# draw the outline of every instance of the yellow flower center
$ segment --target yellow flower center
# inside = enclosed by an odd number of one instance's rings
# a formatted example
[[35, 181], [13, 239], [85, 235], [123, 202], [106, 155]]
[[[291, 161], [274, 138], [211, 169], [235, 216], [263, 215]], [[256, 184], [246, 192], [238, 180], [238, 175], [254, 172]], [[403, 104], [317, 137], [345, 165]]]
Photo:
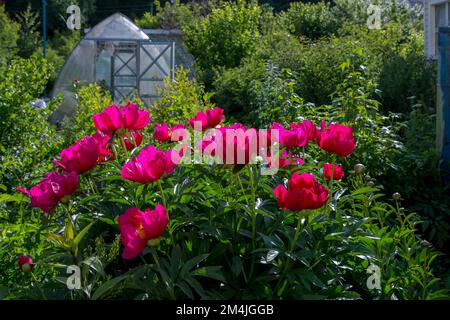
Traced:
[[139, 225], [136, 229], [136, 231], [141, 239], [145, 239], [145, 233], [144, 229], [142, 225]]

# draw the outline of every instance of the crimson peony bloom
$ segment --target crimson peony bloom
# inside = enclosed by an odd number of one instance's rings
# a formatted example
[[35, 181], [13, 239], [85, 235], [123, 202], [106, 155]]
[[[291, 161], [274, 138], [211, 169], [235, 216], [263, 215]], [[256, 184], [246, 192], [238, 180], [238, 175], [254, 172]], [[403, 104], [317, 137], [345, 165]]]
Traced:
[[297, 124], [293, 123], [290, 124], [291, 129], [296, 129], [301, 128], [305, 132], [307, 136], [309, 141], [314, 141], [316, 138], [317, 133], [317, 129], [315, 125], [312, 121], [306, 120], [302, 122]]
[[223, 115], [224, 110], [220, 108], [216, 108], [214, 109], [208, 109], [204, 112], [198, 112], [196, 116], [193, 119], [189, 120], [189, 123], [192, 128], [195, 129], [195, 122], [200, 122], [201, 124], [201, 128], [200, 126], [201, 131], [204, 131], [211, 128], [214, 128], [222, 121]]
[[33, 261], [30, 256], [20, 256], [18, 259], [18, 265], [19, 269], [25, 272], [30, 272], [34, 266]]
[[163, 124], [156, 123], [155, 127], [155, 131], [153, 135], [155, 139], [156, 140], [160, 142], [165, 142], [169, 140], [170, 140], [169, 128], [168, 127], [167, 123], [163, 123]]
[[[268, 157], [268, 168], [272, 168], [277, 165], [281, 168], [285, 168], [289, 166], [302, 166], [304, 163], [303, 159], [300, 158], [292, 155], [285, 150], [283, 150], [281, 154], [278, 155], [278, 159], [275, 158], [275, 155]], [[278, 160], [278, 165], [277, 163]]]
[[54, 160], [55, 166], [62, 168], [65, 172], [70, 172], [75, 171], [78, 175], [88, 171], [96, 166], [100, 153], [100, 147], [97, 139], [90, 136], [86, 136], [86, 137], [78, 141], [74, 145], [62, 150], [60, 156], [61, 160], [58, 161]]
[[140, 152], [140, 154], [124, 164], [121, 174], [123, 178], [143, 184], [151, 183], [159, 179], [164, 174], [170, 174], [175, 169], [176, 165], [171, 159], [171, 150], [165, 152], [152, 146], [148, 146]]
[[93, 115], [93, 120], [95, 125], [97, 129], [105, 134], [110, 135], [121, 129], [136, 130], [140, 130], [147, 126], [149, 122], [149, 113], [145, 110], [141, 110], [137, 105], [129, 104], [121, 108], [114, 104], [104, 109], [101, 113]]
[[158, 204], [154, 210], [146, 209], [142, 211], [137, 208], [131, 208], [125, 211], [126, 212], [118, 217], [118, 221], [121, 234], [121, 241], [125, 248], [122, 254], [123, 259], [132, 259], [139, 255], [145, 248], [149, 240], [157, 239], [162, 236], [168, 224], [168, 214], [166, 209], [162, 205]]
[[123, 128], [130, 130], [141, 130], [149, 124], [149, 115], [148, 111], [140, 109], [137, 105], [132, 104], [128, 104], [122, 108], [121, 107], [121, 111], [123, 119]]
[[217, 128], [213, 136], [206, 136], [204, 140], [200, 141], [199, 147], [204, 155], [216, 156], [220, 158], [224, 164], [248, 164], [258, 154], [259, 148], [259, 134], [255, 128], [247, 129], [240, 124], [236, 124], [232, 126]]
[[109, 135], [120, 129], [124, 128], [123, 121], [123, 117], [122, 113], [120, 109], [117, 105], [113, 104], [113, 105], [106, 107], [101, 113], [93, 115], [93, 120], [95, 125], [97, 129], [105, 134]]
[[328, 193], [328, 189], [324, 186], [318, 183], [313, 175], [306, 173], [301, 174], [293, 173], [289, 181], [289, 192], [283, 185], [279, 185], [273, 190], [277, 199], [279, 205], [282, 209], [296, 211], [308, 209], [315, 209], [323, 207], [327, 201]]
[[111, 137], [100, 132], [96, 132], [92, 137], [97, 141], [99, 149], [99, 155], [98, 162], [105, 162], [113, 160], [115, 160], [115, 158], [114, 154], [110, 151], [111, 145], [110, 143]]
[[139, 147], [141, 144], [143, 140], [143, 135], [141, 131], [132, 131], [131, 134], [132, 139], [131, 139], [129, 134], [124, 134], [124, 142], [127, 150], [130, 151], [134, 149], [135, 147]]
[[[185, 135], [186, 136], [188, 132], [184, 129], [187, 128], [182, 124], [177, 124], [173, 126], [169, 129], [167, 123], [162, 124], [156, 123], [155, 129], [154, 136], [155, 139], [160, 142], [175, 141], [182, 141]], [[176, 130], [183, 130], [176, 133], [176, 137], [172, 137], [174, 132], [178, 131]]]
[[308, 137], [307, 133], [302, 126], [298, 126], [290, 130], [286, 130], [283, 125], [278, 123], [274, 122], [271, 129], [279, 129], [279, 134], [280, 144], [286, 148], [291, 149], [297, 147], [301, 147], [305, 146], [308, 142]]
[[332, 176], [333, 176], [333, 180], [342, 180], [340, 179], [344, 178], [344, 173], [342, 169], [342, 166], [328, 163], [325, 163], [323, 166], [323, 173], [326, 179], [326, 180], [330, 181]]
[[43, 180], [37, 185], [28, 190], [24, 188], [18, 187], [17, 191], [27, 195], [31, 201], [31, 206], [40, 208], [42, 210], [47, 213], [51, 213], [60, 201], [67, 196], [69, 196], [78, 190], [78, 177], [76, 173], [72, 172], [68, 175], [61, 175], [56, 172], [52, 172], [47, 174]]
[[354, 150], [356, 146], [354, 137], [352, 127], [338, 124], [331, 124], [326, 130], [326, 122], [322, 120], [321, 127], [321, 131], [318, 131], [316, 139], [317, 144], [324, 150], [328, 152], [335, 153], [342, 157], [346, 157], [350, 155]]

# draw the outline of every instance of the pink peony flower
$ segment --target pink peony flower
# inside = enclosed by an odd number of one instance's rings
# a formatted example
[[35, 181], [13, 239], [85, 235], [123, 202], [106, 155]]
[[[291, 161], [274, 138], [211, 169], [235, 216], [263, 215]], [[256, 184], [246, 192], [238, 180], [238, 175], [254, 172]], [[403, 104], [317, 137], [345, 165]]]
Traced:
[[326, 180], [330, 181], [332, 176], [333, 176], [333, 180], [341, 180], [345, 176], [343, 171], [342, 166], [328, 163], [325, 163], [323, 166], [323, 173], [326, 179]]
[[30, 272], [34, 266], [33, 261], [30, 256], [20, 256], [18, 259], [18, 265], [19, 269], [25, 272]]
[[39, 208], [46, 213], [51, 213], [60, 201], [67, 196], [69, 196], [78, 190], [78, 177], [76, 173], [72, 172], [68, 175], [60, 175], [56, 172], [51, 172], [46, 175], [44, 179], [40, 181], [38, 185], [33, 187], [29, 190], [19, 187], [16, 190], [28, 196], [31, 201], [31, 206]]
[[104, 109], [101, 113], [93, 115], [93, 120], [95, 125], [97, 129], [105, 134], [110, 135], [119, 129], [122, 129], [124, 126], [123, 121], [123, 117], [122, 113], [120, 109], [117, 105], [114, 104]]
[[301, 174], [293, 173], [289, 181], [289, 191], [283, 185], [279, 185], [273, 190], [277, 199], [279, 205], [282, 209], [296, 211], [308, 209], [316, 209], [324, 206], [328, 197], [328, 189], [324, 186], [318, 183], [313, 175], [306, 173]]
[[201, 131], [204, 131], [211, 128], [214, 128], [222, 121], [223, 115], [224, 110], [220, 108], [217, 108], [213, 109], [208, 109], [204, 112], [198, 112], [197, 114], [193, 119], [189, 120], [189, 123], [192, 128], [195, 129], [195, 123], [198, 122], [200, 123], [200, 127]]
[[155, 127], [155, 131], [153, 135], [155, 139], [156, 140], [160, 142], [165, 142], [170, 140], [169, 128], [168, 127], [167, 123], [163, 123], [163, 124], [156, 123]]
[[123, 259], [132, 259], [139, 255], [145, 248], [149, 240], [157, 239], [162, 236], [168, 224], [168, 214], [166, 209], [162, 205], [158, 204], [154, 210], [146, 209], [142, 211], [137, 208], [131, 208], [125, 211], [125, 213], [119, 216], [118, 221], [121, 234], [121, 241], [125, 248], [122, 254]]
[[113, 160], [115, 160], [115, 156], [114, 155], [111, 151], [111, 145], [110, 143], [111, 137], [100, 132], [96, 132], [96, 133], [91, 136], [97, 141], [97, 142], [99, 149], [99, 155], [98, 162], [105, 162]]
[[141, 144], [143, 140], [143, 135], [141, 131], [131, 131], [131, 136], [130, 138], [130, 134], [124, 134], [124, 142], [127, 150], [130, 151], [134, 149], [135, 147], [139, 147]]
[[354, 139], [352, 127], [338, 124], [331, 124], [326, 130], [326, 124], [324, 120], [321, 124], [321, 130], [317, 134], [316, 141], [320, 148], [328, 152], [335, 153], [342, 157], [346, 157], [350, 155], [354, 150], [356, 146], [355, 139]]
[[159, 179], [164, 174], [170, 174], [176, 166], [163, 150], [157, 149], [152, 146], [148, 146], [140, 152], [138, 156], [134, 157], [122, 166], [122, 177], [128, 180], [134, 181], [143, 184], [151, 183]]
[[128, 104], [121, 108], [115, 105], [111, 105], [104, 109], [101, 113], [93, 115], [94, 123], [97, 129], [105, 134], [110, 135], [121, 129], [136, 130], [140, 130], [147, 126], [149, 122], [149, 114], [146, 110], [142, 110], [136, 105]]
[[292, 123], [290, 125], [291, 129], [295, 129], [293, 130], [300, 128], [305, 131], [309, 141], [314, 141], [316, 138], [317, 132], [317, 128], [313, 122], [308, 120], [307, 120], [298, 124]]
[[73, 171], [79, 174], [86, 172], [95, 167], [100, 153], [100, 149], [98, 141], [95, 137], [87, 136], [86, 137], [78, 141], [74, 145], [62, 150], [60, 156], [61, 160], [57, 161], [54, 161], [55, 166], [62, 168], [65, 172], [71, 172]]
[[146, 110], [142, 110], [136, 105], [128, 104], [122, 108], [121, 111], [123, 119], [123, 128], [130, 130], [141, 130], [149, 124], [149, 114]]

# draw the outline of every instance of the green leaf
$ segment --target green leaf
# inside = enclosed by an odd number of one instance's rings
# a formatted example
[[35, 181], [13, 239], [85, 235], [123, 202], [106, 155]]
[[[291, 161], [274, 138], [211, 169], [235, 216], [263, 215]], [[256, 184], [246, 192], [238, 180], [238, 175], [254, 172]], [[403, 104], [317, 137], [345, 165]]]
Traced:
[[106, 274], [105, 274], [102, 261], [97, 257], [96, 256], [92, 256], [87, 259], [83, 260], [81, 263], [85, 264], [94, 270], [98, 273], [103, 277], [106, 277]]
[[182, 283], [177, 283], [176, 286], [178, 286], [190, 299], [194, 299], [194, 295], [192, 291], [188, 285], [184, 282], [180, 282]]
[[220, 281], [225, 283], [226, 281], [221, 271], [222, 267], [220, 266], [209, 266], [207, 267], [203, 267], [195, 270], [192, 274], [194, 276], [201, 276], [206, 277]]
[[73, 249], [75, 253], [76, 255], [77, 253], [79, 244], [86, 235], [90, 229], [96, 221], [97, 220], [94, 220], [81, 231], [78, 233], [73, 242]]
[[378, 189], [373, 187], [365, 187], [358, 189], [352, 192], [351, 195], [354, 196], [362, 194], [365, 194], [378, 191]]
[[92, 296], [92, 300], [96, 300], [102, 297], [107, 293], [116, 287], [116, 286], [129, 277], [128, 273], [123, 275], [119, 276], [110, 280], [106, 282], [97, 289]]
[[4, 203], [13, 202], [19, 203], [23, 201], [23, 200], [27, 198], [22, 194], [18, 193], [18, 194], [11, 195], [7, 194], [0, 194], [0, 203]]
[[183, 266], [180, 273], [181, 277], [184, 277], [184, 275], [191, 271], [192, 268], [196, 266], [201, 262], [206, 259], [209, 255], [210, 254], [201, 254], [187, 261]]

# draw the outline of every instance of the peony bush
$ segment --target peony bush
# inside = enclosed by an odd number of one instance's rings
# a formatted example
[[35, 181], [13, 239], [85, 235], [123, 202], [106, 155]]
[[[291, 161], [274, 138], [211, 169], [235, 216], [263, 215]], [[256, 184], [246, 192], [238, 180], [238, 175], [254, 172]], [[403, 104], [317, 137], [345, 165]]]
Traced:
[[[288, 128], [274, 122], [270, 128], [248, 128], [238, 123], [227, 123], [221, 108], [207, 109], [178, 124], [157, 123], [152, 128], [150, 113], [131, 102], [123, 106], [111, 105], [91, 117], [97, 131], [64, 149], [53, 162], [54, 168], [38, 184], [26, 183], [16, 188], [22, 194], [20, 212], [24, 222], [28, 220], [38, 227], [25, 233], [32, 240], [18, 256], [10, 256], [20, 268], [13, 272], [22, 272], [21, 280], [8, 291], [8, 296], [43, 299], [93, 299], [112, 298], [145, 299], [342, 298], [432, 298], [440, 295], [430, 264], [437, 254], [431, 249], [422, 247], [414, 234], [415, 218], [400, 209], [398, 196], [394, 200], [397, 205], [381, 202], [380, 188], [365, 174], [363, 164], [351, 164], [351, 154], [358, 145], [351, 127], [323, 121], [319, 128], [311, 121], [291, 123]], [[372, 263], [383, 269], [380, 289], [366, 287], [367, 269]], [[69, 285], [67, 271], [79, 268], [78, 286]], [[416, 251], [403, 251], [408, 246]]]

